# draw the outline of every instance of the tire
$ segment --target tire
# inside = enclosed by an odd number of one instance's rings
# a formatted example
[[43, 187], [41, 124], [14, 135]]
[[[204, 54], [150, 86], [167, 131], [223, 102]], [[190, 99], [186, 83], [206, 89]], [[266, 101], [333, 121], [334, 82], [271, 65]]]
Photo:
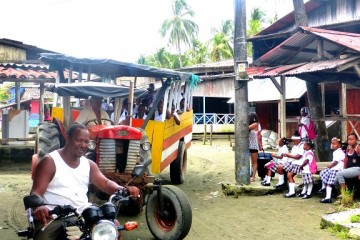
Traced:
[[149, 229], [152, 234], [156, 239], [165, 240], [173, 240], [184, 239], [187, 235], [191, 227], [192, 221], [192, 212], [189, 200], [185, 194], [182, 190], [175, 186], [168, 185], [164, 185], [162, 188], [162, 192], [164, 204], [164, 209], [169, 215], [167, 218], [161, 217], [159, 211], [158, 195], [156, 191], [150, 196], [147, 202], [146, 207], [146, 219]]
[[51, 152], [60, 148], [60, 134], [58, 126], [56, 124], [48, 122], [44, 122], [46, 123], [41, 123], [38, 128], [37, 135], [37, 140], [36, 138], [37, 143], [38, 151], [37, 149], [38, 158], [38, 162], [47, 154]]
[[170, 165], [170, 178], [172, 183], [175, 184], [181, 184], [184, 182], [186, 173], [187, 165], [187, 151], [185, 142], [181, 141], [179, 142], [178, 153], [177, 157]]

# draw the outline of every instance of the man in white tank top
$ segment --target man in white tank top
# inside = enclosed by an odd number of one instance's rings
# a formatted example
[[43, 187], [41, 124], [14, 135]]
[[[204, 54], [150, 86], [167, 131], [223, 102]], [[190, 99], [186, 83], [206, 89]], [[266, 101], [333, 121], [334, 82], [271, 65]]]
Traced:
[[[36, 194], [44, 198], [47, 203], [61, 205], [70, 205], [76, 208], [80, 214], [87, 207], [91, 205], [88, 200], [87, 196], [88, 186], [91, 183], [104, 192], [111, 195], [122, 187], [115, 182], [108, 179], [103, 175], [95, 163], [83, 156], [87, 149], [89, 141], [89, 133], [86, 127], [80, 124], [75, 124], [68, 129], [65, 146], [62, 149], [56, 150], [45, 156], [38, 164], [35, 170], [31, 194]], [[48, 211], [52, 208], [49, 206], [41, 206], [34, 209], [34, 218], [37, 220], [36, 225], [34, 240], [41, 239], [41, 240], [54, 239], [64, 239], [63, 221], [58, 220], [54, 221], [50, 223], [54, 216], [49, 216]], [[139, 195], [139, 190], [135, 187], [128, 187], [129, 193], [134, 197]], [[40, 229], [47, 225], [44, 231]]]

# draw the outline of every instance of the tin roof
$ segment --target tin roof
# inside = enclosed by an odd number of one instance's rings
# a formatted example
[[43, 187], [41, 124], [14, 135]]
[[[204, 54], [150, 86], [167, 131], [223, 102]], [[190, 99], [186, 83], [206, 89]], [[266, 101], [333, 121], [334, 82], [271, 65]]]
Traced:
[[314, 62], [294, 64], [290, 65], [285, 65], [274, 67], [263, 68], [259, 67], [248, 68], [246, 71], [248, 74], [254, 78], [263, 78], [281, 76], [279, 75], [288, 76], [294, 76], [300, 74], [320, 71], [334, 69], [347, 63], [355, 62], [360, 59], [360, 55], [358, 56], [353, 56], [348, 58], [342, 59], [335, 59], [331, 60]]
[[[38, 85], [32, 85], [30, 86], [20, 86], [22, 87], [26, 90], [25, 91], [22, 97], [23, 100], [30, 99], [40, 99], [40, 86]], [[44, 98], [46, 99], [53, 98], [53, 94], [52, 92], [44, 91]]]
[[303, 62], [310, 62], [317, 58], [317, 50], [319, 43], [319, 39], [321, 39], [323, 43], [323, 47], [326, 53], [328, 58], [334, 58], [337, 56], [344, 54], [357, 54], [360, 50], [360, 34], [350, 33], [337, 31], [333, 31], [315, 28], [305, 27], [300, 27], [297, 32], [279, 45], [259, 58], [254, 61], [254, 66], [267, 66], [288, 65]]
[[[40, 64], [16, 63], [0, 63], [0, 81], [10, 81], [33, 82], [55, 82], [57, 75], [56, 71], [50, 71], [48, 65]], [[69, 74], [69, 70], [64, 70], [64, 78], [68, 78]], [[77, 74], [73, 73], [73, 79], [77, 79]]]

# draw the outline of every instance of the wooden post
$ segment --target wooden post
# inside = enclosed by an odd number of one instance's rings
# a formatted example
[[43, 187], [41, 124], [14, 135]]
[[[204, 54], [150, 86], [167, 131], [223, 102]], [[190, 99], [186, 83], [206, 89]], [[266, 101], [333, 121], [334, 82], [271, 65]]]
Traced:
[[281, 137], [286, 137], [286, 81], [285, 76], [281, 76], [280, 81], [282, 92], [280, 100], [280, 121], [281, 125], [280, 134]]
[[[320, 119], [324, 119], [324, 116], [321, 104], [322, 104], [321, 99], [318, 83], [316, 82], [320, 79], [313, 79], [309, 78], [306, 82], [306, 86], [307, 90], [308, 100], [310, 107], [310, 111], [314, 118], [318, 128], [318, 135], [316, 139], [315, 147], [315, 151], [317, 155], [317, 159], [320, 161], [327, 161], [331, 158], [331, 154], [328, 137], [327, 131], [324, 120], [318, 120]], [[294, 11], [296, 26], [308, 26], [308, 20], [303, 0], [293, 0]], [[323, 48], [320, 43], [317, 49], [317, 56], [321, 58], [323, 55]]]
[[19, 82], [15, 82], [15, 101], [17, 105], [17, 110], [20, 110], [21, 109], [20, 102], [21, 101], [20, 98], [21, 100], [20, 95], [20, 84]]
[[73, 66], [72, 63], [70, 66], [68, 78], [68, 83], [71, 83], [72, 81]]
[[213, 128], [213, 124], [211, 124], [210, 127], [210, 146], [212, 146], [212, 140]]
[[91, 77], [91, 65], [89, 65], [88, 68], [87, 77], [87, 81], [90, 81]]
[[44, 82], [41, 82], [40, 85], [40, 96], [39, 113], [40, 113], [39, 116], [39, 122], [44, 122]]
[[[340, 115], [342, 115], [345, 119], [347, 116], [347, 107], [346, 109], [347, 103], [346, 93], [347, 91], [347, 87], [345, 83], [343, 83], [341, 84], [340, 97]], [[341, 121], [341, 136], [342, 142], [347, 142], [347, 121]]]
[[308, 99], [310, 107], [310, 111], [314, 120], [317, 125], [318, 129], [318, 133], [317, 137], [315, 141], [315, 151], [317, 155], [317, 159], [320, 161], [329, 161], [331, 158], [331, 153], [326, 126], [325, 125], [324, 117], [321, 105], [321, 98], [318, 83], [315, 81], [308, 80], [310, 81], [306, 81], [307, 92], [308, 94]]
[[[130, 86], [128, 105], [129, 121], [129, 126], [133, 125], [132, 124], [133, 109], [134, 97], [134, 81], [132, 80], [130, 80]], [[136, 78], [135, 76], [135, 80], [136, 82]]]
[[321, 100], [322, 104], [321, 103], [323, 115], [325, 116], [325, 83], [321, 83], [320, 85], [321, 87], [321, 98], [322, 96]]
[[204, 124], [204, 130], [203, 141], [203, 145], [207, 144], [206, 143], [206, 136], [207, 134], [206, 133], [207, 127], [205, 123]]

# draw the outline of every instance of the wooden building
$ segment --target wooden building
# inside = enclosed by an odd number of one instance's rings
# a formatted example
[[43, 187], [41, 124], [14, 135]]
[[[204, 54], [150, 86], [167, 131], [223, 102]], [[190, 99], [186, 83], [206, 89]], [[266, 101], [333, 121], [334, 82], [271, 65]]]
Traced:
[[[340, 116], [318, 120], [338, 120], [342, 122], [342, 131], [343, 141], [350, 130], [359, 135], [360, 129], [358, 125], [360, 109], [354, 100], [359, 98], [360, 94], [359, 88], [360, 84], [358, 60], [360, 47], [359, 41], [360, 35], [351, 33], [360, 33], [360, 0], [311, 0], [304, 4], [309, 22], [309, 28], [297, 28], [293, 11], [248, 40], [253, 44], [254, 65], [260, 70], [252, 76], [257, 79], [265, 77], [271, 77], [279, 83], [289, 76], [295, 76], [306, 81], [316, 81], [322, 94], [322, 108], [326, 115], [330, 115], [326, 107], [325, 89], [330, 88], [338, 98], [338, 104], [333, 103], [340, 111]], [[284, 123], [284, 118], [278, 120]], [[272, 72], [266, 72], [273, 68]]]
[[[195, 123], [197, 123], [197, 117], [205, 114], [210, 118], [211, 115], [216, 115], [223, 119], [223, 115], [228, 114], [230, 119], [234, 120], [234, 60], [226, 60], [224, 61], [196, 65], [182, 68], [181, 70], [191, 72], [199, 76], [202, 81], [195, 87], [193, 95], [194, 101], [194, 107]], [[267, 129], [278, 132], [278, 110], [281, 95], [273, 84], [270, 79], [263, 79], [259, 80], [249, 81], [248, 86], [248, 97], [250, 105], [249, 111], [256, 111], [263, 129]], [[297, 78], [293, 77], [288, 79], [288, 83], [286, 87], [287, 94], [286, 99], [289, 119], [294, 118], [299, 114], [299, 110], [305, 103], [306, 89], [305, 82]], [[215, 132], [234, 132], [233, 121], [227, 122], [225, 120], [215, 124], [214, 128]], [[213, 124], [213, 121], [209, 121], [208, 124]], [[203, 127], [200, 127], [200, 131], [203, 131]], [[198, 122], [198, 124], [203, 124], [203, 122]]]

